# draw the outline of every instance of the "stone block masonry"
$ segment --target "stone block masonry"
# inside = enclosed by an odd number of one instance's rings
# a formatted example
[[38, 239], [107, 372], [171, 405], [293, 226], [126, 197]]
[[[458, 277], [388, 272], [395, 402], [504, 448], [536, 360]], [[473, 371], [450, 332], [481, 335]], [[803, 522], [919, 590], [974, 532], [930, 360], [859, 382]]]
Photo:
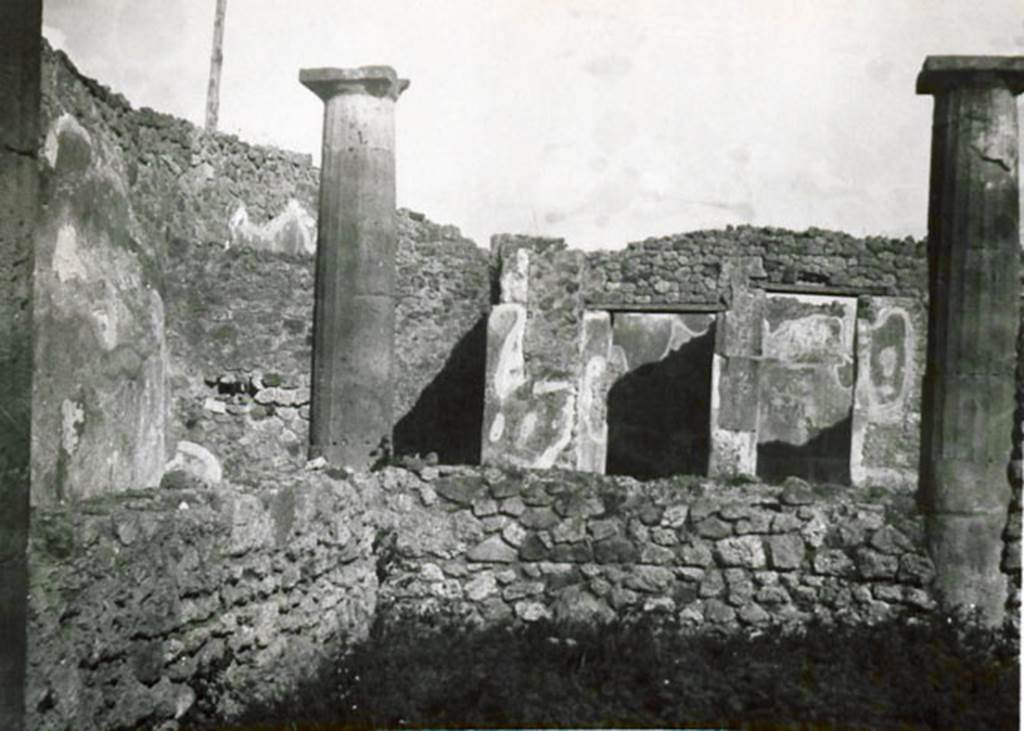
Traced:
[[375, 533], [366, 490], [319, 474], [297, 474], [242, 489], [225, 485], [215, 491], [170, 483], [160, 490], [130, 492], [82, 501], [74, 508], [36, 511], [31, 549], [30, 650], [27, 728], [102, 731], [114, 728], [177, 728], [176, 720], [191, 728], [228, 721], [254, 700], [272, 698], [316, 672], [320, 662], [336, 660], [348, 645], [365, 637], [374, 612], [377, 578], [371, 552]]
[[930, 590], [933, 571], [925, 550], [922, 522], [907, 498], [888, 498], [880, 502], [857, 492], [823, 497], [798, 479], [780, 488], [756, 484], [731, 489], [707, 480], [637, 482], [631, 479], [555, 471], [511, 472], [491, 469], [391, 473], [382, 479], [386, 526], [395, 535], [393, 554], [381, 586], [379, 611], [414, 615], [442, 609], [458, 612], [470, 623], [531, 622], [542, 618], [573, 622], [605, 622], [643, 614], [670, 615], [701, 632], [844, 617], [869, 622], [904, 612], [928, 612], [935, 606]]
[[249, 703], [270, 700], [317, 673], [322, 662], [341, 663], [345, 648], [364, 639], [373, 618], [451, 612], [479, 625], [538, 621], [598, 623], [641, 615], [672, 616], [696, 632], [731, 632], [774, 624], [797, 626], [813, 618], [870, 622], [904, 613], [911, 615], [932, 611], [932, 565], [925, 552], [922, 523], [906, 498], [871, 499], [863, 492], [827, 495], [798, 480], [779, 488], [756, 484], [734, 489], [708, 480], [667, 480], [647, 482], [558, 470], [526, 471], [463, 467], [425, 467], [416, 472], [390, 468], [341, 480], [320, 472], [282, 472], [244, 485], [199, 486], [170, 477], [161, 488], [90, 498], [71, 508], [37, 509], [31, 549], [29, 728], [100, 731], [111, 728], [176, 728], [228, 723]]

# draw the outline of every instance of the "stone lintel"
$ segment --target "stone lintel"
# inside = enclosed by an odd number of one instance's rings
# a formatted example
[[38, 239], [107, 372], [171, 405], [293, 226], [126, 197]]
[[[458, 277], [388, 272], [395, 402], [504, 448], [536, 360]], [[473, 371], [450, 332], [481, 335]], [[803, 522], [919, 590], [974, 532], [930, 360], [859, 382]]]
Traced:
[[391, 66], [373, 65], [347, 69], [330, 67], [301, 69], [299, 75], [299, 81], [326, 102], [335, 96], [343, 94], [365, 94], [397, 100], [400, 95], [410, 84], [409, 80], [399, 78]]
[[936, 94], [963, 87], [1006, 87], [1014, 94], [1024, 93], [1024, 56], [944, 56], [928, 56], [917, 79], [916, 90], [917, 94]]

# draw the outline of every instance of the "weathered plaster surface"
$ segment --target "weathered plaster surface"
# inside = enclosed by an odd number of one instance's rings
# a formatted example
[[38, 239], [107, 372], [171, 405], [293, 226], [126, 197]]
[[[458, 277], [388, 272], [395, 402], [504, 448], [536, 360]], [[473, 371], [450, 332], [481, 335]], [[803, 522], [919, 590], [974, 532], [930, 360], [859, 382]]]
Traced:
[[166, 408], [166, 356], [163, 306], [155, 264], [158, 253], [147, 243], [128, 196], [123, 157], [107, 132], [90, 131], [65, 111], [49, 124], [42, 158], [47, 162], [46, 215], [39, 234], [36, 268], [36, 378], [34, 398], [33, 499], [38, 505], [80, 498], [117, 489], [157, 485], [163, 472]]
[[910, 491], [917, 486], [918, 455], [920, 446], [920, 407], [926, 315], [920, 302], [905, 298], [863, 297], [860, 301], [857, 328], [857, 381], [852, 425], [851, 478], [854, 485], [873, 484]]

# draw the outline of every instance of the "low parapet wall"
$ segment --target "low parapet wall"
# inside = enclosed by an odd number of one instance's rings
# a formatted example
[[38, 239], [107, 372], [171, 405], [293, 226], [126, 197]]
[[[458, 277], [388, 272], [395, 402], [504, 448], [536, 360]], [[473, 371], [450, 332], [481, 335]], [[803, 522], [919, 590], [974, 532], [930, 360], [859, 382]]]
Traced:
[[102, 731], [127, 728], [174, 729], [182, 717], [201, 727], [204, 719], [229, 720], [249, 705], [286, 691], [367, 634], [373, 615], [377, 583], [372, 556], [374, 529], [366, 519], [367, 495], [351, 484], [321, 475], [301, 473], [241, 490], [224, 484], [215, 490], [202, 487], [168, 487], [90, 499], [69, 510], [35, 511], [32, 528], [27, 728]]
[[795, 480], [783, 487], [749, 484], [729, 486], [698, 478], [651, 482], [562, 471], [504, 471], [492, 468], [426, 467], [417, 472], [393, 468], [347, 478], [312, 471], [281, 475], [245, 487], [197, 485], [172, 472], [162, 488], [87, 499], [73, 509], [36, 510], [31, 545], [30, 728], [44, 729], [176, 728], [177, 718], [192, 724], [230, 719], [316, 675], [325, 662], [343, 662], [345, 648], [364, 639], [375, 617], [452, 613], [476, 624], [538, 621], [599, 623], [646, 614], [671, 616], [695, 631], [733, 632], [774, 624], [799, 625], [813, 618], [870, 621], [933, 610], [931, 563], [924, 552], [921, 522], [904, 499], [847, 491], [831, 494]]
[[634, 480], [556, 471], [517, 473], [463, 470], [434, 479], [433, 472], [394, 474], [382, 483], [394, 538], [380, 598], [391, 609], [416, 612], [455, 607], [473, 621], [605, 621], [645, 613], [675, 614], [684, 625], [730, 631], [745, 626], [801, 623], [812, 617], [875, 621], [900, 612], [926, 612], [936, 605], [929, 591], [933, 568], [924, 550], [922, 523], [909, 500], [888, 496], [880, 500], [858, 490], [827, 494], [793, 479], [784, 488], [752, 484], [730, 487], [697, 478], [641, 483]]

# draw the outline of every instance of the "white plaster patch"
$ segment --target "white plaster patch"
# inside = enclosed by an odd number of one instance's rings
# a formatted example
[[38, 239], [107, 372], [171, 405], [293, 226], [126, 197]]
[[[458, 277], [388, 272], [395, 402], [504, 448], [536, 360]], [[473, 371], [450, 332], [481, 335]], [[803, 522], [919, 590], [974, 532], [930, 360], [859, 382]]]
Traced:
[[64, 133], [69, 133], [82, 138], [91, 148], [92, 140], [88, 132], [73, 115], [65, 112], [50, 126], [44, 142], [43, 157], [51, 168], [55, 167], [59, 151], [59, 136]]
[[85, 279], [87, 275], [86, 267], [78, 255], [77, 229], [70, 223], [64, 223], [58, 230], [52, 265], [53, 269], [56, 273], [61, 284], [74, 279]]
[[524, 443], [533, 433], [536, 427], [538, 418], [536, 412], [528, 412], [523, 418], [519, 430], [519, 440]]
[[554, 381], [538, 381], [533, 384], [532, 391], [534, 396], [541, 396], [547, 394], [559, 392], [568, 390], [572, 388], [572, 382], [561, 380]]
[[79, 434], [78, 429], [79, 425], [84, 424], [85, 417], [82, 405], [75, 401], [66, 399], [61, 403], [62, 427], [62, 449], [69, 455], [74, 454], [79, 442]]
[[208, 483], [215, 484], [221, 482], [223, 475], [222, 468], [218, 460], [209, 450], [202, 446], [188, 441], [179, 441], [177, 445], [177, 451], [173, 459], [166, 466], [166, 471], [182, 470]]
[[711, 465], [709, 471], [712, 475], [721, 477], [739, 475], [756, 475], [757, 463], [757, 432], [741, 432], [717, 428], [713, 428], [711, 432]]
[[551, 468], [564, 449], [571, 443], [573, 427], [573, 417], [575, 410], [575, 399], [572, 395], [565, 399], [560, 416], [550, 425], [560, 430], [558, 436], [537, 458], [533, 466], [540, 469], [547, 469]]
[[504, 432], [505, 424], [505, 415], [499, 412], [495, 417], [489, 430], [489, 440], [492, 442], [496, 442], [500, 440]]
[[511, 314], [513, 321], [500, 347], [493, 380], [495, 393], [499, 401], [504, 401], [518, 388], [526, 382], [525, 364], [523, 350], [523, 341], [526, 323], [526, 313], [525, 306], [518, 304], [497, 305], [492, 311], [491, 318], [506, 317]]
[[510, 266], [504, 266], [500, 278], [500, 295], [502, 303], [511, 303], [526, 304], [528, 296], [530, 254], [526, 248], [516, 250], [514, 260], [509, 262]]
[[[230, 238], [225, 247], [241, 244], [274, 251], [314, 254], [316, 246], [316, 219], [298, 200], [291, 198], [281, 213], [263, 224], [256, 224], [252, 222], [244, 205], [240, 205], [231, 216], [229, 223]], [[299, 239], [297, 247], [284, 235], [291, 226]], [[284, 246], [285, 241], [289, 242], [288, 246]]]

